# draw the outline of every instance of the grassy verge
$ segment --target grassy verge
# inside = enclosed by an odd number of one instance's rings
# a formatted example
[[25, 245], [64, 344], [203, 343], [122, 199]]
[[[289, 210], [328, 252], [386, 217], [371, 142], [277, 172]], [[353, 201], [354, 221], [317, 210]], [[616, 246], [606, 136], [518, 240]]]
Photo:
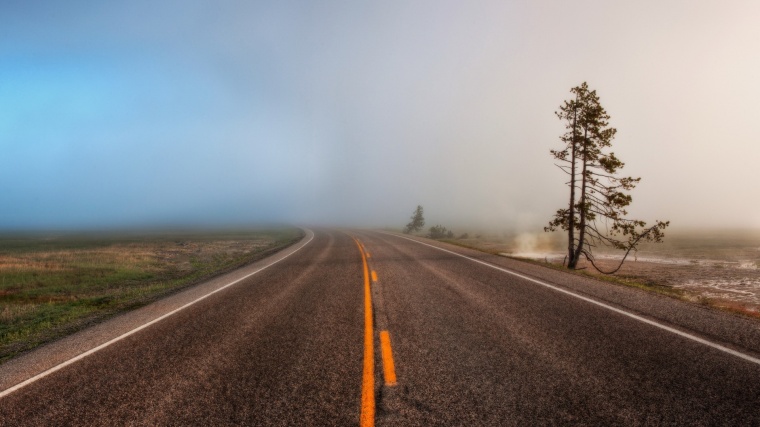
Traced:
[[659, 283], [655, 280], [635, 276], [617, 275], [607, 275], [590, 270], [570, 270], [556, 263], [510, 256], [502, 254], [499, 250], [484, 248], [471, 244], [464, 243], [453, 239], [447, 239], [441, 241], [462, 247], [505, 257], [571, 274], [592, 278], [610, 283], [636, 288], [655, 293], [732, 313], [753, 318], [760, 319], [760, 313], [749, 309], [743, 305], [733, 302], [708, 298], [700, 295], [692, 295], [683, 290]]
[[102, 235], [0, 235], [0, 362], [121, 312], [139, 307], [184, 288], [262, 258], [298, 241], [303, 235], [301, 230], [289, 228], [247, 231]]
[[684, 290], [673, 288], [672, 286], [664, 285], [652, 280], [620, 275], [607, 275], [588, 270], [570, 270], [560, 265], [554, 263], [524, 258], [512, 257], [504, 254], [497, 250], [481, 248], [476, 245], [463, 243], [453, 240], [442, 240], [447, 243], [495, 255], [503, 256], [515, 260], [549, 268], [569, 274], [591, 278], [634, 288], [640, 289], [683, 300], [687, 300]]

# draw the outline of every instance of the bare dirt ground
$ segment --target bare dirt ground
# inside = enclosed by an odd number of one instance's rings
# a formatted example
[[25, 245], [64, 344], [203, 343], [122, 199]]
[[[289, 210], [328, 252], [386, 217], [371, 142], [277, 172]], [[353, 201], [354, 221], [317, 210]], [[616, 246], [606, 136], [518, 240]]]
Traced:
[[[760, 270], [755, 262], [729, 261], [711, 259], [699, 260], [681, 260], [661, 259], [650, 257], [639, 257], [638, 260], [627, 261], [616, 275], [622, 277], [656, 283], [684, 291], [684, 297], [689, 300], [712, 304], [717, 306], [751, 312], [760, 315]], [[613, 269], [620, 262], [606, 259], [596, 263], [603, 268]], [[554, 263], [561, 264], [561, 260], [554, 259]], [[596, 274], [593, 270], [588, 272]]]
[[[688, 300], [740, 312], [760, 319], [760, 230], [680, 230], [667, 233], [664, 244], [644, 244], [636, 254], [632, 253], [620, 269], [614, 276], [625, 281], [633, 281], [649, 285], [666, 287]], [[489, 236], [479, 235], [475, 238], [458, 240], [457, 242], [514, 257], [531, 259], [559, 266], [564, 262], [563, 236], [557, 235], [524, 234], [515, 236]], [[619, 264], [622, 254], [618, 252], [597, 253], [597, 265], [603, 269], [612, 270]], [[583, 262], [580, 266], [585, 273], [601, 276], [589, 263]]]

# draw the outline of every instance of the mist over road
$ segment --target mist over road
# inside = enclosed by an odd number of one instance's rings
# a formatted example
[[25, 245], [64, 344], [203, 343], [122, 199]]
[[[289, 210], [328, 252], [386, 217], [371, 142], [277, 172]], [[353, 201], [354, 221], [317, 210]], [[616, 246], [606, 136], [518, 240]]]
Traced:
[[582, 278], [534, 265], [421, 239], [364, 230], [318, 230], [298, 244], [277, 255], [97, 327], [51, 345], [0, 366], [0, 392], [40, 372], [193, 301], [197, 302], [96, 352], [0, 398], [0, 425], [417, 425], [668, 424], [691, 425], [760, 425], [760, 329], [756, 322], [644, 292]]

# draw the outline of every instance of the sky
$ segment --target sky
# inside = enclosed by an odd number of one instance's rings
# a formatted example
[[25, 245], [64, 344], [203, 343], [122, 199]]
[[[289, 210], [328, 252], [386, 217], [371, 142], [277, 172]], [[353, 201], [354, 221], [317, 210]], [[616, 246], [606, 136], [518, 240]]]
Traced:
[[455, 229], [478, 227], [517, 231], [540, 231], [567, 199], [565, 179], [548, 152], [559, 147], [563, 126], [554, 113], [574, 87], [585, 81], [595, 90], [618, 132], [612, 149], [626, 165], [621, 174], [643, 178], [634, 192], [630, 216], [647, 221], [670, 220], [674, 227], [760, 227], [760, 101], [760, 2], [754, 1], [487, 1], [207, 1], [193, 0], [65, 1], [5, 0], [0, 5], [0, 229], [48, 229], [183, 225], [234, 225], [278, 223], [403, 227], [418, 204], [424, 206], [428, 225], [439, 224]]

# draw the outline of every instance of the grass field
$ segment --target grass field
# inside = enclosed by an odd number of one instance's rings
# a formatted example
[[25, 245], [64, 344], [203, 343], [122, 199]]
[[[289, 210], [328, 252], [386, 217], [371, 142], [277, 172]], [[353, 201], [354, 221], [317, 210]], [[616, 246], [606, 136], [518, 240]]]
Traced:
[[293, 243], [302, 237], [301, 230], [290, 228], [247, 231], [97, 234], [0, 235], [0, 362], [44, 343], [68, 334], [118, 313], [144, 305], [160, 297], [223, 272], [246, 264]]

